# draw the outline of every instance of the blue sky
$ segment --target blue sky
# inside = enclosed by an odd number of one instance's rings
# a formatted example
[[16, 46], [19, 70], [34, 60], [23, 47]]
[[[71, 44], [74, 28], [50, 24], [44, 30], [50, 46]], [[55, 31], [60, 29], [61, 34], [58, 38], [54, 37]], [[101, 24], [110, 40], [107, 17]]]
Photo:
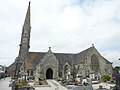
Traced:
[[[32, 26], [31, 32], [30, 51], [41, 52], [46, 52], [48, 51], [48, 47], [52, 47], [52, 51], [55, 52], [74, 53], [78, 53], [92, 46], [93, 43], [100, 53], [107, 59], [112, 62], [113, 62], [114, 67], [116, 65], [120, 65], [120, 61], [118, 60], [120, 57], [120, 24], [120, 0], [31, 0], [31, 28]], [[22, 27], [27, 9], [29, 0], [0, 0], [0, 14], [1, 12], [0, 19], [0, 64], [8, 66], [9, 65], [13, 62], [18, 55], [19, 50], [19, 46], [21, 37]]]

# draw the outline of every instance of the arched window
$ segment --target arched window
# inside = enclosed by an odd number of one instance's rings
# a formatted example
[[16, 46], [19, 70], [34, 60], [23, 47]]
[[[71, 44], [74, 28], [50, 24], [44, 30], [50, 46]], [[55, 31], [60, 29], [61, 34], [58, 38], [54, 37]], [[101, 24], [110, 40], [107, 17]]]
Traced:
[[65, 79], [69, 79], [70, 77], [71, 72], [70, 71], [70, 67], [67, 63], [64, 67], [64, 72], [63, 70], [64, 74], [63, 74]]
[[69, 69], [68, 65], [65, 65], [64, 70], [65, 75], [68, 71], [68, 67]]
[[99, 64], [97, 55], [93, 54], [95, 55], [92, 55], [91, 60], [91, 67], [93, 71], [98, 72], [99, 68]]

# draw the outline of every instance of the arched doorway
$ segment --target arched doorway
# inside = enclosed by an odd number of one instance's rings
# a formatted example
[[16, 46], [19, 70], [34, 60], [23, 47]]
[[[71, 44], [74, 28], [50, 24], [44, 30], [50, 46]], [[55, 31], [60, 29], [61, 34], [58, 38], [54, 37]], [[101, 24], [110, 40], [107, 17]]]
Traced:
[[49, 68], [48, 70], [47, 68], [46, 75], [46, 79], [53, 79], [53, 70]]

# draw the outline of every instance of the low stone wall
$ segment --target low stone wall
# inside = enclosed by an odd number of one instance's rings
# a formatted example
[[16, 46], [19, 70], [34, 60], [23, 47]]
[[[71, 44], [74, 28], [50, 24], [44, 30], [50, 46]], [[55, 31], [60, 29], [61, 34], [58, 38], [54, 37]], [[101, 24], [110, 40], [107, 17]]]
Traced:
[[35, 88], [31, 87], [22, 87], [20, 88], [16, 89], [18, 90], [35, 90]]
[[34, 87], [51, 87], [51, 85], [34, 85]]

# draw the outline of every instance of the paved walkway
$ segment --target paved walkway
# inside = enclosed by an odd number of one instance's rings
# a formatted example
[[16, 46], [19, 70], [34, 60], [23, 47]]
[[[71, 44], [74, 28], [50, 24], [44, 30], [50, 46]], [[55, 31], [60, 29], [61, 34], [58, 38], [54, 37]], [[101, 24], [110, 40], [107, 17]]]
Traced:
[[[47, 87], [35, 89], [38, 90], [69, 90], [63, 86], [62, 86], [57, 82], [54, 80], [47, 80], [48, 84], [52, 86], [51, 87]], [[110, 89], [110, 86], [115, 86], [115, 84], [101, 83], [99, 84], [94, 84], [92, 85], [94, 90], [98, 90], [100, 84], [101, 86], [102, 84], [103, 88]], [[82, 86], [80, 89], [80, 90], [84, 90]], [[90, 90], [90, 88], [88, 86], [89, 89], [87, 90]]]
[[103, 88], [110, 89], [110, 86], [115, 86], [115, 84], [112, 84], [104, 83], [103, 82], [99, 84], [94, 84], [92, 85], [94, 89], [94, 90], [99, 88], [99, 85], [103, 86]]
[[[52, 87], [35, 87], [35, 90], [69, 90], [63, 86], [60, 85], [57, 81], [53, 80], [47, 80], [48, 84]], [[4, 79], [0, 79], [0, 90], [11, 90], [11, 87], [9, 87], [10, 82], [11, 78], [9, 77], [8, 77]]]
[[4, 79], [0, 79], [0, 90], [11, 90], [11, 87], [9, 87], [10, 82], [9, 81], [11, 80], [10, 77], [8, 77]]
[[47, 80], [48, 84], [52, 87], [35, 87], [35, 90], [69, 90], [63, 86], [62, 86], [57, 82], [54, 80]]

